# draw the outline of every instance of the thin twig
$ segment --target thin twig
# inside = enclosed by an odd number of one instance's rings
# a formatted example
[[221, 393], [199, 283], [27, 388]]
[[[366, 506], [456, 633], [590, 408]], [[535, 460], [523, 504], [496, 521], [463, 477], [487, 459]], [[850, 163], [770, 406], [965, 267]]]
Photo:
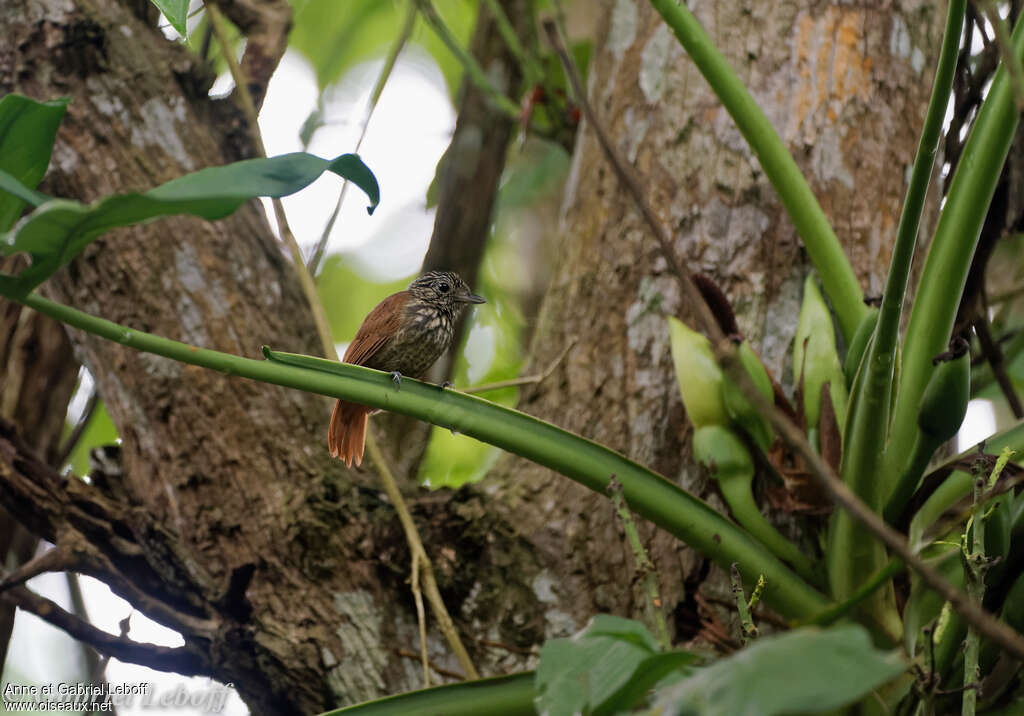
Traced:
[[987, 316], [982, 314], [974, 322], [975, 333], [978, 337], [984, 358], [988, 361], [993, 374], [1014, 416], [1018, 420], [1024, 417], [1024, 408], [1006, 369], [1005, 358], [1001, 347], [992, 337]]
[[[367, 431], [366, 447], [403, 526], [411, 552], [418, 557], [422, 566], [427, 598], [450, 645], [468, 675], [473, 679], [480, 679], [457, 633], [436, 584], [430, 560], [427, 556], [409, 511], [371, 431]], [[323, 305], [319, 298], [312, 278], [304, 263], [297, 243], [288, 225], [282, 203], [274, 198], [274, 206], [281, 235], [288, 246], [307, 301], [313, 314], [325, 358], [338, 360]], [[214, 5], [209, 5], [211, 20], [237, 88], [243, 89], [239, 94], [252, 133], [254, 143], [262, 155], [265, 151], [258, 125], [256, 109], [246, 88], [247, 84], [241, 70], [230, 49], [222, 14]]]
[[522, 69], [526, 86], [529, 87], [541, 81], [544, 73], [537, 60], [523, 46], [507, 15], [497, 0], [485, 0], [489, 10], [494, 19], [500, 35], [511, 53], [516, 59]]
[[621, 521], [632, 550], [638, 575], [644, 579], [648, 613], [653, 625], [659, 642], [663, 650], [669, 650], [672, 646], [662, 606], [656, 569], [641, 541], [635, 522], [625, 500], [621, 483], [612, 475], [609, 480], [608, 493]]
[[418, 552], [414, 552], [411, 562], [411, 589], [413, 593], [416, 607], [420, 642], [421, 656], [424, 673], [424, 688], [429, 688], [431, 684], [429, 670], [429, 661], [427, 649], [426, 621], [422, 595], [419, 585], [419, 578], [420, 556]]
[[[410, 2], [403, 25], [389, 51], [370, 96], [361, 131], [353, 152], [358, 153], [366, 136], [370, 121], [399, 56], [412, 34], [417, 13], [415, 5]], [[310, 275], [316, 275], [330, 236], [344, 201], [350, 182], [346, 177], [343, 182], [335, 207], [307, 263], [307, 268]]]
[[[429, 660], [429, 668], [434, 670], [439, 675], [461, 681], [465, 681], [466, 677], [460, 673], [443, 667]], [[420, 656], [414, 651], [402, 648], [399, 648], [394, 651], [398, 656], [409, 659], [420, 660]]]
[[764, 399], [736, 357], [735, 346], [722, 333], [707, 304], [690, 277], [690, 273], [674, 254], [667, 232], [657, 219], [632, 171], [612, 145], [590, 106], [576, 70], [566, 51], [554, 23], [549, 20], [543, 24], [552, 45], [559, 56], [589, 123], [597, 136], [613, 169], [634, 200], [657, 241], [669, 267], [679, 282], [683, 297], [697, 316], [712, 344], [717, 358], [728, 375], [741, 389], [757, 410], [767, 417], [783, 439], [804, 461], [808, 471], [822, 486], [834, 501], [922, 577], [923, 581], [953, 606], [960, 615], [983, 634], [1018, 658], [1024, 658], [1024, 638], [1006, 624], [996, 619], [914, 553], [903, 536], [889, 526], [838, 478], [832, 469], [810, 445], [801, 430], [783, 413]]
[[540, 383], [547, 379], [555, 370], [578, 340], [576, 337], [572, 337], [562, 351], [541, 373], [500, 381], [472, 386], [460, 390], [459, 392], [470, 394], [497, 390], [531, 384]]
[[497, 108], [512, 118], [518, 120], [520, 113], [518, 105], [506, 96], [499, 88], [495, 87], [486, 73], [473, 56], [462, 47], [445, 23], [430, 0], [415, 0], [415, 3], [424, 19], [431, 27], [442, 42], [456, 58], [463, 67], [469, 79], [486, 93], [491, 99]]
[[392, 502], [401, 523], [414, 558], [418, 559], [423, 571], [423, 578], [426, 595], [434, 611], [434, 615], [461, 665], [470, 679], [475, 680], [480, 677], [459, 637], [452, 620], [441, 597], [435, 580], [431, 562], [424, 548], [411, 515], [400, 493], [377, 443], [367, 434], [366, 450], [381, 474], [385, 490]]
[[124, 639], [110, 634], [82, 620], [65, 610], [56, 603], [33, 592], [22, 586], [17, 586], [0, 595], [0, 602], [8, 602], [35, 615], [78, 640], [91, 646], [101, 653], [129, 663], [141, 664], [160, 671], [174, 671], [186, 676], [213, 676], [210, 666], [201, 651], [188, 646], [170, 647]]

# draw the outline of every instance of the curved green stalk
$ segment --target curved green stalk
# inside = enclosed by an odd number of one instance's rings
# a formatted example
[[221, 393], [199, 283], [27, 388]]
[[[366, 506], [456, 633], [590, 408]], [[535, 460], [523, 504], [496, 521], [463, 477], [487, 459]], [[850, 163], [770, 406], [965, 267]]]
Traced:
[[[891, 480], [899, 473], [918, 429], [916, 415], [919, 403], [932, 371], [931, 359], [946, 349], [981, 229], [1019, 120], [1014, 104], [1014, 94], [1006, 68], [1000, 65], [980, 110], [956, 170], [927, 258], [906, 334], [901, 381], [895, 405], [884, 474]], [[1024, 57], [1024, 22], [1018, 22], [1013, 35], [1013, 53]]]
[[[886, 285], [873, 339], [869, 342], [862, 372], [854, 384], [855, 395], [850, 398], [841, 470], [843, 481], [871, 507], [878, 510], [886, 489], [879, 477], [881, 458], [879, 446], [886, 445], [901, 312], [914, 250], [919, 222], [926, 195], [945, 110], [950, 94], [965, 10], [966, 0], [950, 0], [941, 51], [930, 100], [898, 229]], [[857, 588], [886, 566], [887, 552], [845, 511], [837, 511], [830, 530], [829, 573], [834, 596], [848, 600]], [[874, 607], [887, 610], [886, 589], [875, 594]]]
[[629, 507], [725, 567], [736, 561], [746, 575], [764, 574], [771, 586], [764, 598], [785, 614], [796, 618], [820, 611], [827, 603], [826, 598], [798, 577], [761, 544], [702, 501], [662, 477], [607, 448], [525, 414], [469, 395], [405, 378], [398, 390], [388, 374], [362, 367], [292, 354], [271, 353], [276, 360], [256, 360], [196, 347], [129, 328], [30, 293], [24, 301], [25, 305], [64, 323], [139, 350], [225, 373], [347, 400], [404, 414], [469, 435], [555, 470], [599, 493], [606, 494], [612, 475], [620, 482]]
[[534, 672], [525, 673], [453, 684], [401, 694], [324, 713], [320, 716], [421, 716], [425, 714], [444, 714], [448, 716], [477, 716], [482, 713], [493, 714], [497, 716], [535, 716], [534, 697]]
[[836, 235], [806, 180], [768, 119], [746, 89], [725, 58], [713, 43], [685, 4], [675, 0], [651, 0], [651, 4], [663, 17], [733, 119], [757, 158], [794, 224], [820, 277], [838, 318], [845, 340], [849, 342], [866, 311], [860, 286]]

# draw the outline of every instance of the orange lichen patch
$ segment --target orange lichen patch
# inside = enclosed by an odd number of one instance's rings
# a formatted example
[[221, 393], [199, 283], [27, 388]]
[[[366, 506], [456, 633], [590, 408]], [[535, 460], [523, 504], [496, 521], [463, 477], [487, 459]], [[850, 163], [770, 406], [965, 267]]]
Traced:
[[802, 127], [809, 116], [816, 115], [824, 111], [829, 123], [835, 123], [846, 104], [856, 98], [869, 97], [872, 59], [864, 53], [864, 14], [862, 10], [840, 7], [831, 7], [818, 17], [803, 12], [796, 20], [794, 58], [798, 80], [793, 96], [795, 127]]

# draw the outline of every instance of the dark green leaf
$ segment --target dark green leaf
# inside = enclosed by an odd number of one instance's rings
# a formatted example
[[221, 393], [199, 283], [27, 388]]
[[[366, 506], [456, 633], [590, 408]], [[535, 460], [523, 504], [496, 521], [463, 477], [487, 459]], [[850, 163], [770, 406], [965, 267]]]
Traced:
[[[644, 695], [647, 689], [666, 675], [694, 660], [694, 656], [684, 652], [676, 654], [659, 654], [656, 640], [640, 622], [607, 615], [597, 615], [584, 630], [571, 638], [550, 640], [544, 644], [536, 674], [537, 707], [540, 714], [601, 713], [616, 708], [633, 706], [631, 702]], [[637, 678], [643, 679], [643, 683], [631, 684]]]
[[660, 690], [653, 707], [663, 713], [698, 713], [702, 716], [740, 716], [746, 714], [761, 716], [786, 713], [820, 713], [848, 705], [905, 671], [907, 666], [895, 652], [886, 652], [875, 649], [866, 630], [857, 625], [846, 625], [825, 630], [808, 627], [777, 636], [763, 638], [732, 656], [699, 670], [681, 682]]
[[189, 0], [152, 0], [153, 3], [167, 19], [175, 30], [183, 37], [187, 37], [187, 30], [186, 23], [188, 12]]
[[0, 179], [0, 232], [7, 231], [18, 218], [26, 202], [35, 205], [45, 196], [31, 191], [36, 187], [43, 177], [49, 162], [55, 136], [66, 109], [69, 99], [61, 99], [42, 103], [17, 94], [9, 94], [0, 99]]
[[370, 213], [379, 201], [379, 188], [373, 175], [356, 155], [348, 154], [329, 160], [303, 153], [293, 153], [267, 159], [253, 159], [201, 170], [168, 182], [143, 194], [111, 195], [88, 205], [66, 199], [56, 199], [46, 202], [0, 239], [0, 253], [26, 252], [32, 259], [32, 265], [16, 276], [0, 276], [0, 292], [12, 296], [23, 296], [73, 258], [95, 238], [112, 229], [174, 214], [192, 214], [210, 220], [222, 218], [236, 210], [244, 201], [259, 196], [281, 197], [296, 192], [311, 183], [327, 170], [356, 183], [371, 198]]

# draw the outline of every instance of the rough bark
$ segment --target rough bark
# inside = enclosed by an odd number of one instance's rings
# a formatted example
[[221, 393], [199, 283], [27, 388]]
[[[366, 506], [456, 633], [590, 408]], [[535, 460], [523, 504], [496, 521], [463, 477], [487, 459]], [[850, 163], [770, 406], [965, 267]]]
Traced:
[[[907, 174], [923, 119], [941, 30], [942, 8], [924, 2], [824, 5], [818, 3], [687, 3], [761, 105], [796, 158], [838, 234], [867, 293], [879, 293], [886, 270]], [[799, 311], [800, 283], [810, 269], [798, 239], [775, 194], [732, 121], [663, 22], [645, 1], [610, 0], [601, 4], [602, 24], [588, 76], [590, 100], [620, 149], [644, 177], [651, 203], [675, 236], [675, 249], [694, 269], [713, 277], [731, 298], [741, 328], [780, 379], [791, 375], [786, 362]], [[547, 365], [571, 339], [578, 343], [550, 380], [524, 393], [520, 408], [621, 451], [718, 505], [719, 498], [689, 456], [690, 429], [675, 383], [664, 315], [686, 312], [673, 279], [627, 194], [618, 186], [589, 126], [580, 132], [565, 198], [560, 258], [540, 315], [531, 357], [535, 369]], [[596, 611], [643, 615], [641, 590], [621, 590], [633, 571], [631, 558], [610, 502], [525, 461], [507, 458], [499, 466], [490, 489], [540, 550], [537, 590], [548, 595], [545, 630], [549, 635], [580, 626]], [[648, 527], [644, 533], [661, 575], [665, 604], [675, 619], [676, 637], [688, 637], [698, 628], [696, 587], [707, 578], [707, 561]], [[709, 601], [728, 597], [728, 579], [714, 570], [704, 592]]]
[[[409, 553], [390, 505], [329, 457], [323, 446], [329, 400], [208, 373], [75, 333], [71, 339], [96, 379], [124, 442], [124, 469], [93, 487], [20, 473], [35, 464], [14, 439], [0, 447], [0, 502], [22, 509], [27, 525], [87, 551], [86, 566], [183, 632], [198, 671], [236, 684], [254, 714], [305, 713], [419, 686], [418, 665], [396, 653], [416, 650], [415, 615], [406, 583]], [[694, 9], [775, 122], [808, 174], [869, 291], [878, 289], [925, 101], [941, 19], [931, 4], [814, 6], [700, 3]], [[637, 0], [619, 0], [598, 5], [603, 22], [589, 76], [592, 98], [623, 150], [645, 175], [655, 207], [677, 232], [677, 248], [730, 292], [744, 329], [778, 373], [797, 315], [799, 281], [807, 267], [791, 227], [728, 117], [648, 5]], [[588, 130], [577, 145], [555, 278], [539, 319], [532, 361], [544, 368], [572, 336], [580, 343], [552, 378], [525, 396], [522, 408], [615, 447], [702, 495], [710, 491], [687, 457], [687, 427], [669, 363], [663, 313], [679, 308], [674, 287]], [[69, 94], [74, 97], [56, 146], [47, 191], [81, 199], [148, 186], [245, 153], [244, 128], [231, 104], [211, 101], [190, 57], [114, 0], [8, 0], [0, 50], [0, 91], [16, 90], [40, 99]], [[541, 639], [570, 632], [596, 611], [639, 614], [628, 551], [609, 503], [566, 480], [519, 461], [507, 461], [483, 488], [423, 495], [412, 505], [446, 599], [484, 672], [522, 668]], [[260, 210], [250, 205], [218, 224], [176, 218], [106, 236], [46, 285], [49, 295], [127, 325], [224, 351], [254, 356], [263, 342], [284, 350], [316, 352], [313, 326], [293, 273], [275, 245]], [[645, 527], [679, 638], [690, 636], [699, 601], [691, 589], [706, 577], [703, 559]], [[443, 657], [444, 646], [432, 629], [431, 656]]]

